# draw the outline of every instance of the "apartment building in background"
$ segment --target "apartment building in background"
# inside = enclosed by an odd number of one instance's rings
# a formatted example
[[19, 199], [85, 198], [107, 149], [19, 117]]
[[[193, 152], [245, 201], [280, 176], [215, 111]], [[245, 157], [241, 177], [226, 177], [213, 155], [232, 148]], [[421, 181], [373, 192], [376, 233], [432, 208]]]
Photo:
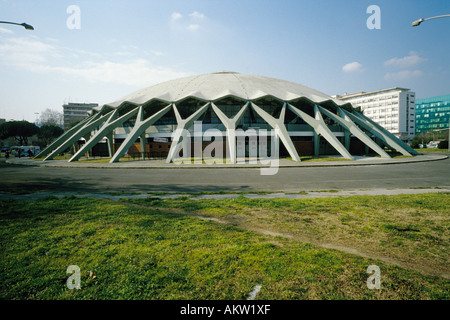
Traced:
[[64, 128], [64, 130], [71, 128], [72, 124], [78, 122], [83, 119], [87, 118], [90, 114], [89, 113], [93, 108], [98, 106], [98, 104], [92, 103], [68, 103], [63, 105]]
[[411, 92], [410, 89], [396, 87], [387, 89], [370, 92], [362, 92], [332, 96], [343, 101], [350, 102], [355, 108], [359, 107], [364, 115], [380, 125], [400, 139], [406, 142], [411, 141], [415, 134], [415, 92]]

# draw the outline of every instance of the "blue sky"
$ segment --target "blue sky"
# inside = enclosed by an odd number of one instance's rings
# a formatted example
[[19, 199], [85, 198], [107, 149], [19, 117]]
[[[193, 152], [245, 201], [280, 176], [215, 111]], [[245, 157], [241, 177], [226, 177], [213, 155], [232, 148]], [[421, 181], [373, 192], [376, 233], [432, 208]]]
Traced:
[[[116, 0], [63, 1], [47, 0], [0, 0], [0, 21], [26, 22], [34, 26], [35, 31], [28, 31], [19, 26], [0, 24], [0, 118], [35, 121], [37, 113], [47, 108], [62, 111], [62, 104], [69, 102], [93, 102], [102, 105], [116, 100], [132, 92], [157, 83], [185, 76], [221, 71], [231, 71], [272, 77], [299, 83], [330, 95], [383, 89], [397, 86], [411, 89], [420, 98], [450, 94], [450, 17], [423, 22], [419, 27], [410, 27], [413, 20], [450, 13], [450, 0], [369, 0], [184, 0], [180, 1]], [[380, 29], [369, 29], [366, 22], [373, 15], [366, 10], [371, 4], [380, 7]], [[79, 15], [67, 10], [72, 5], [79, 7]], [[68, 28], [67, 21], [73, 23], [79, 21], [79, 28]]]

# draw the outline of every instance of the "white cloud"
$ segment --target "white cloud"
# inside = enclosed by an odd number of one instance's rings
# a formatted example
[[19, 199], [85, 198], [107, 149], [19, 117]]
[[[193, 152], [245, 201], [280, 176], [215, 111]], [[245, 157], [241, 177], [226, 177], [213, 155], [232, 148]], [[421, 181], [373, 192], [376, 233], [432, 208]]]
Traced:
[[343, 66], [342, 69], [345, 72], [360, 72], [364, 71], [362, 64], [361, 64], [358, 62], [352, 62]]
[[100, 62], [87, 62], [80, 66], [76, 67], [47, 67], [48, 71], [58, 72], [64, 74], [72, 76], [76, 76], [84, 78], [90, 82], [104, 82], [121, 84], [141, 87], [150, 85], [169, 80], [186, 76], [186, 73], [176, 71], [166, 67], [158, 66], [152, 66], [146, 59], [136, 59], [125, 62], [114, 62], [110, 61]]
[[8, 29], [1, 27], [0, 28], [0, 33], [7, 34], [13, 34], [14, 32]]
[[205, 18], [205, 15], [196, 11], [195, 11], [190, 14], [189, 15], [190, 17], [194, 19], [201, 20]]
[[197, 24], [191, 24], [186, 28], [189, 30], [194, 31], [198, 29], [199, 29], [200, 26]]
[[387, 80], [397, 80], [395, 81], [412, 79], [422, 76], [423, 72], [419, 70], [400, 70], [402, 71], [394, 72], [389, 72], [385, 74], [384, 78]]
[[[145, 50], [134, 45], [125, 45], [127, 46], [123, 46], [116, 51], [115, 51], [111, 53], [117, 57], [124, 57], [122, 58], [130, 57], [128, 58], [135, 57], [156, 57], [165, 56], [164, 52], [156, 50]], [[86, 52], [86, 54], [96, 57], [95, 53]]]
[[411, 51], [408, 56], [403, 57], [399, 58], [396, 57], [389, 60], [385, 61], [384, 65], [386, 66], [400, 68], [409, 68], [414, 66], [426, 60], [426, 59], [420, 57], [417, 52], [413, 51]]
[[[74, 55], [71, 48], [63, 47], [59, 47], [45, 43], [34, 38], [12, 38], [0, 43], [0, 68], [13, 67], [36, 73], [52, 73], [72, 77], [80, 77], [90, 82], [103, 82], [120, 84], [141, 87], [189, 75], [187, 73], [181, 72], [168, 67], [153, 65], [147, 59], [127, 57], [127, 52], [120, 51], [113, 53], [112, 58], [118, 61], [109, 61], [112, 59], [97, 59], [102, 56], [91, 52], [86, 52], [81, 50], [77, 50], [78, 55]], [[161, 53], [156, 51], [156, 55]], [[70, 62], [66, 59], [70, 57]]]
[[177, 12], [173, 12], [171, 15], [171, 21], [175, 21], [181, 19], [182, 17], [182, 15], [181, 14]]
[[33, 66], [33, 65], [46, 62], [50, 58], [56, 58], [60, 56], [54, 46], [45, 43], [33, 38], [21, 38], [11, 38], [0, 44], [0, 57], [6, 64], [25, 68]]
[[178, 12], [174, 12], [171, 14], [170, 21], [173, 27], [177, 29], [174, 29], [179, 31], [182, 30], [195, 31], [200, 29], [201, 27], [201, 22], [203, 22], [204, 24], [205, 19], [205, 15], [197, 11], [193, 11], [193, 12], [187, 15], [189, 19], [183, 19], [182, 20], [183, 16], [182, 14]]
[[134, 55], [134, 53], [125, 51], [118, 51], [113, 53], [115, 54], [115, 55], [123, 57], [129, 57]]
[[154, 50], [150, 52], [155, 56], [159, 56], [157, 57], [161, 56], [164, 56], [165, 54], [163, 52]]

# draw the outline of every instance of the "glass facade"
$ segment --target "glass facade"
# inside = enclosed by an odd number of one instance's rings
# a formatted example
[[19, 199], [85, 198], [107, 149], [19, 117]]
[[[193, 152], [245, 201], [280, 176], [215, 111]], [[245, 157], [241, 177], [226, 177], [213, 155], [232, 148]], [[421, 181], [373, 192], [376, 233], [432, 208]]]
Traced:
[[433, 97], [421, 99], [416, 99], [415, 103], [416, 107], [416, 135], [422, 133], [432, 130], [441, 130], [449, 128], [450, 114], [450, 94], [446, 95]]

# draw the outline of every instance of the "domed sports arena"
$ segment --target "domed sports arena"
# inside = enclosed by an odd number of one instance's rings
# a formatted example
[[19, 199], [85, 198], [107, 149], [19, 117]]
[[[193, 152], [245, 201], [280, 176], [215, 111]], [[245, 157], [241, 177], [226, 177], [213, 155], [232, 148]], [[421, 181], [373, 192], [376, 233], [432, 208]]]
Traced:
[[[351, 104], [334, 99], [323, 93], [296, 83], [267, 77], [229, 72], [219, 72], [187, 77], [158, 84], [133, 93], [121, 99], [94, 109], [91, 115], [63, 134], [36, 157], [48, 160], [69, 149], [74, 153], [68, 161], [72, 162], [87, 156], [101, 156], [110, 157], [110, 164], [124, 157], [140, 159], [164, 158], [169, 163], [181, 157], [186, 158], [191, 156], [190, 150], [209, 150], [215, 156], [219, 155], [224, 163], [234, 163], [240, 158], [274, 155], [300, 161], [302, 156], [340, 155], [344, 158], [353, 159], [355, 155], [374, 154], [384, 158], [390, 158], [384, 147], [408, 156], [417, 155], [413, 149], [383, 128], [354, 109]], [[259, 143], [254, 143], [253, 137], [259, 138]], [[216, 147], [207, 149], [214, 143]]]

